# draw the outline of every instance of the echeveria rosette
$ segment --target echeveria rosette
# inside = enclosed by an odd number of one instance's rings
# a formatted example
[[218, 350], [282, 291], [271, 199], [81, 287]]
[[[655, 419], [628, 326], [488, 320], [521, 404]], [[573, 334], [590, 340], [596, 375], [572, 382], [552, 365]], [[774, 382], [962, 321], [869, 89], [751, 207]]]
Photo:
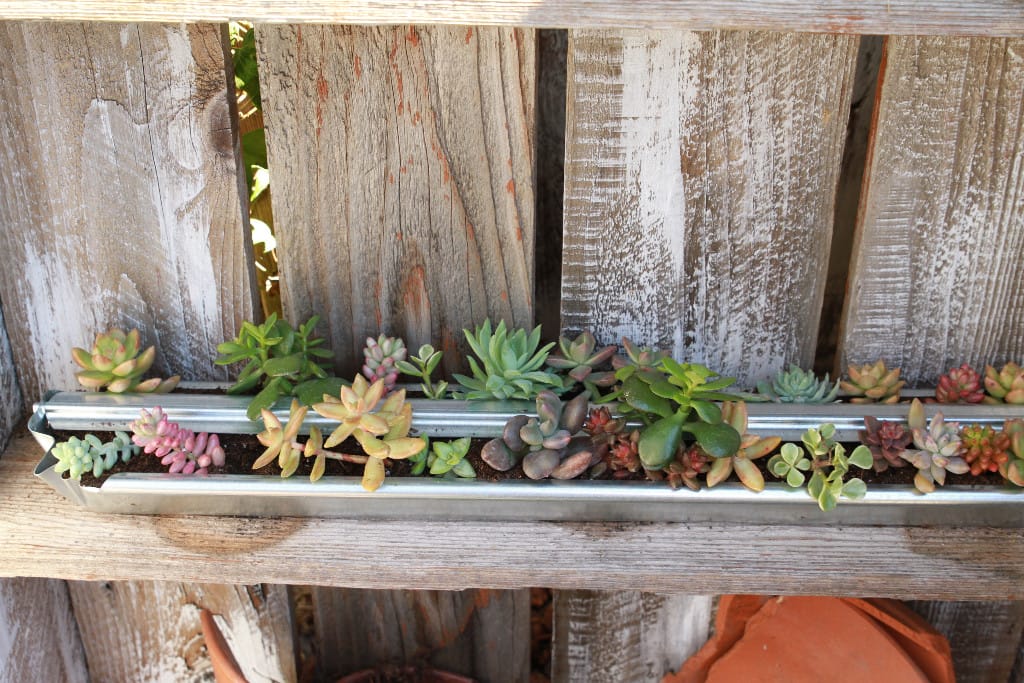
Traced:
[[998, 404], [1002, 403], [1017, 404], [1024, 404], [1024, 368], [1013, 362], [1008, 362], [998, 372], [992, 365], [987, 365], [985, 369], [984, 386], [987, 395], [983, 399], [986, 404]]
[[528, 334], [524, 329], [517, 329], [510, 333], [503, 319], [493, 331], [489, 318], [472, 333], [468, 330], [463, 330], [467, 341], [476, 357], [468, 356], [467, 360], [473, 376], [454, 374], [456, 381], [467, 390], [466, 395], [467, 399], [534, 399], [541, 390], [563, 392], [565, 388], [560, 377], [553, 372], [542, 369], [553, 343], [540, 346], [540, 325]]
[[570, 387], [580, 382], [595, 397], [599, 397], [598, 387], [604, 388], [611, 387], [616, 380], [614, 371], [598, 371], [597, 369], [609, 362], [617, 350], [613, 344], [597, 349], [596, 337], [588, 330], [581, 333], [576, 339], [571, 341], [565, 337], [559, 337], [559, 350], [546, 359], [547, 365], [565, 373], [570, 381], [565, 383]]
[[944, 485], [946, 473], [963, 474], [969, 471], [968, 462], [958, 455], [961, 446], [959, 422], [946, 423], [942, 412], [937, 412], [932, 418], [930, 423], [926, 423], [923, 405], [919, 400], [914, 399], [908, 417], [908, 425], [911, 429], [914, 445], [917, 450], [908, 450], [903, 453], [902, 457], [918, 470], [914, 480], [915, 487], [922, 493], [934, 492], [936, 486]]
[[466, 437], [449, 442], [433, 441], [426, 463], [432, 476], [442, 477], [475, 478], [476, 474], [470, 462], [465, 459], [471, 444], [470, 438]]
[[770, 383], [764, 381], [757, 383], [757, 390], [759, 394], [775, 402], [816, 404], [829, 403], [835, 401], [839, 391], [839, 382], [830, 383], [829, 376], [826, 372], [823, 380], [819, 380], [812, 371], [806, 371], [791, 363], [787, 371], [780, 370]]

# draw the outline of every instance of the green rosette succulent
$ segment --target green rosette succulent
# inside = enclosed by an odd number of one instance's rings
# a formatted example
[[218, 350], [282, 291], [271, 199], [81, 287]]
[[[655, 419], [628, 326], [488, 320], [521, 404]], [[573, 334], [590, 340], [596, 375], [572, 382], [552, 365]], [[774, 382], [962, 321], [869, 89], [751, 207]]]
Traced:
[[827, 372], [823, 380], [819, 380], [812, 371], [806, 371], [791, 363], [788, 370], [784, 371], [780, 370], [770, 383], [762, 381], [757, 384], [757, 392], [776, 402], [817, 404], [834, 402], [839, 392], [839, 381], [831, 383]]
[[537, 326], [528, 334], [523, 328], [510, 332], [503, 320], [493, 329], [489, 318], [472, 333], [464, 329], [465, 338], [477, 358], [467, 357], [473, 376], [453, 374], [456, 381], [467, 390], [466, 395], [467, 399], [533, 399], [543, 390], [564, 391], [563, 382], [554, 372], [542, 369], [553, 343], [540, 346], [541, 327]]
[[76, 347], [72, 349], [72, 358], [83, 370], [75, 374], [81, 385], [90, 390], [97, 391], [106, 390], [112, 393], [167, 393], [176, 387], [180, 379], [177, 375], [164, 380], [157, 378], [142, 380], [142, 375], [149, 370], [155, 359], [155, 348], [151, 346], [140, 352], [140, 333], [136, 328], [127, 333], [115, 328], [104, 334], [98, 335], [91, 351]]

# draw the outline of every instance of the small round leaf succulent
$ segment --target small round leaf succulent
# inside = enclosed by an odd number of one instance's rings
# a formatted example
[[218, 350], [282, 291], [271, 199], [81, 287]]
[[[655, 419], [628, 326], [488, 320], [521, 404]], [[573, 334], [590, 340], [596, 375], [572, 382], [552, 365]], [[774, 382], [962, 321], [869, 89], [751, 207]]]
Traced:
[[149, 370], [155, 360], [155, 348], [151, 346], [140, 352], [140, 333], [136, 328], [127, 333], [115, 328], [104, 334], [98, 335], [91, 351], [76, 347], [72, 349], [72, 358], [83, 370], [75, 374], [81, 385], [90, 390], [99, 391], [105, 387], [109, 393], [167, 393], [177, 386], [180, 376], [174, 376], [164, 380], [157, 378], [142, 380], [142, 375]]
[[140, 451], [138, 446], [133, 445], [128, 434], [122, 431], [117, 431], [112, 441], [104, 443], [95, 435], [87, 434], [81, 439], [76, 436], [71, 437], [66, 441], [55, 444], [52, 451], [58, 462], [53, 471], [59, 473], [68, 472], [71, 479], [80, 480], [83, 473], [90, 472], [97, 478], [120, 462], [127, 462]]
[[883, 360], [878, 360], [874, 365], [850, 365], [848, 369], [849, 380], [840, 381], [840, 386], [850, 397], [850, 402], [855, 404], [874, 403], [893, 404], [898, 402], [900, 398], [900, 391], [906, 382], [899, 380], [900, 368], [888, 369]]
[[835, 402], [839, 389], [839, 382], [831, 383], [827, 372], [823, 380], [818, 380], [813, 371], [806, 371], [791, 363], [787, 371], [779, 371], [771, 383], [761, 381], [757, 385], [757, 392], [776, 402], [817, 404]]

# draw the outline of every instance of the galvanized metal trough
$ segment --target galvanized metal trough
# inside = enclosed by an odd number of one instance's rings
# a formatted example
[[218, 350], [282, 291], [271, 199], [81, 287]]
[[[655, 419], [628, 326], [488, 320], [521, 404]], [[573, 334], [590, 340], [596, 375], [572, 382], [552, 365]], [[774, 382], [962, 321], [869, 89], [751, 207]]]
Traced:
[[[245, 418], [246, 397], [180, 393], [158, 396], [64, 392], [50, 394], [37, 406], [28, 426], [46, 453], [34, 473], [62, 495], [88, 509], [105, 513], [441, 519], [587, 521], [836, 525], [923, 525], [1024, 527], [1024, 490], [1014, 487], [948, 486], [924, 497], [909, 486], [873, 486], [862, 501], [842, 501], [836, 511], [824, 514], [806, 493], [772, 481], [761, 494], [730, 483], [697, 492], [671, 489], [661, 482], [573, 481], [452, 481], [427, 478], [389, 478], [377, 492], [364, 492], [357, 477], [326, 477], [314, 484], [303, 478], [245, 475], [212, 475], [197, 478], [166, 474], [117, 473], [98, 487], [85, 487], [54, 472], [53, 437], [48, 430], [124, 430], [142, 409], [160, 405], [170, 418], [194, 430], [224, 433], [256, 433], [262, 426]], [[908, 406], [749, 404], [750, 430], [797, 441], [807, 428], [833, 422], [839, 440], [856, 441], [865, 415], [894, 420], [905, 419]], [[497, 437], [509, 416], [533, 411], [532, 403], [411, 399], [414, 413], [413, 428], [434, 437]], [[949, 421], [1000, 424], [1009, 417], [1024, 417], [1024, 410], [1016, 406], [926, 405], [928, 415], [941, 408]], [[332, 427], [327, 421], [312, 413], [304, 426]], [[283, 419], [288, 411], [284, 401], [274, 408]]]

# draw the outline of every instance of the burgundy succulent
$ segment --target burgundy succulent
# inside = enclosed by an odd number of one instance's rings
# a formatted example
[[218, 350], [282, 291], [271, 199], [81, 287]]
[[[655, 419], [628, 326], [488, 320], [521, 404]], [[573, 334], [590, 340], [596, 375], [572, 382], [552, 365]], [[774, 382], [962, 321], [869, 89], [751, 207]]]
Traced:
[[939, 379], [935, 394], [936, 400], [941, 403], [955, 403], [959, 402], [972, 403], [981, 403], [984, 397], [983, 381], [979, 373], [965, 363], [958, 368], [951, 368], [948, 373], [942, 375]]
[[885, 421], [881, 421], [871, 416], [866, 416], [864, 420], [866, 429], [859, 432], [861, 442], [869, 448], [874, 459], [873, 468], [876, 472], [882, 472], [891, 467], [903, 467], [908, 464], [901, 456], [906, 450], [912, 439], [912, 432], [901, 423]]
[[711, 458], [704, 453], [697, 444], [680, 451], [675, 459], [663, 470], [669, 484], [674, 490], [684, 485], [693, 490], [700, 490], [701, 486], [699, 478], [701, 474], [706, 474], [711, 468]]

